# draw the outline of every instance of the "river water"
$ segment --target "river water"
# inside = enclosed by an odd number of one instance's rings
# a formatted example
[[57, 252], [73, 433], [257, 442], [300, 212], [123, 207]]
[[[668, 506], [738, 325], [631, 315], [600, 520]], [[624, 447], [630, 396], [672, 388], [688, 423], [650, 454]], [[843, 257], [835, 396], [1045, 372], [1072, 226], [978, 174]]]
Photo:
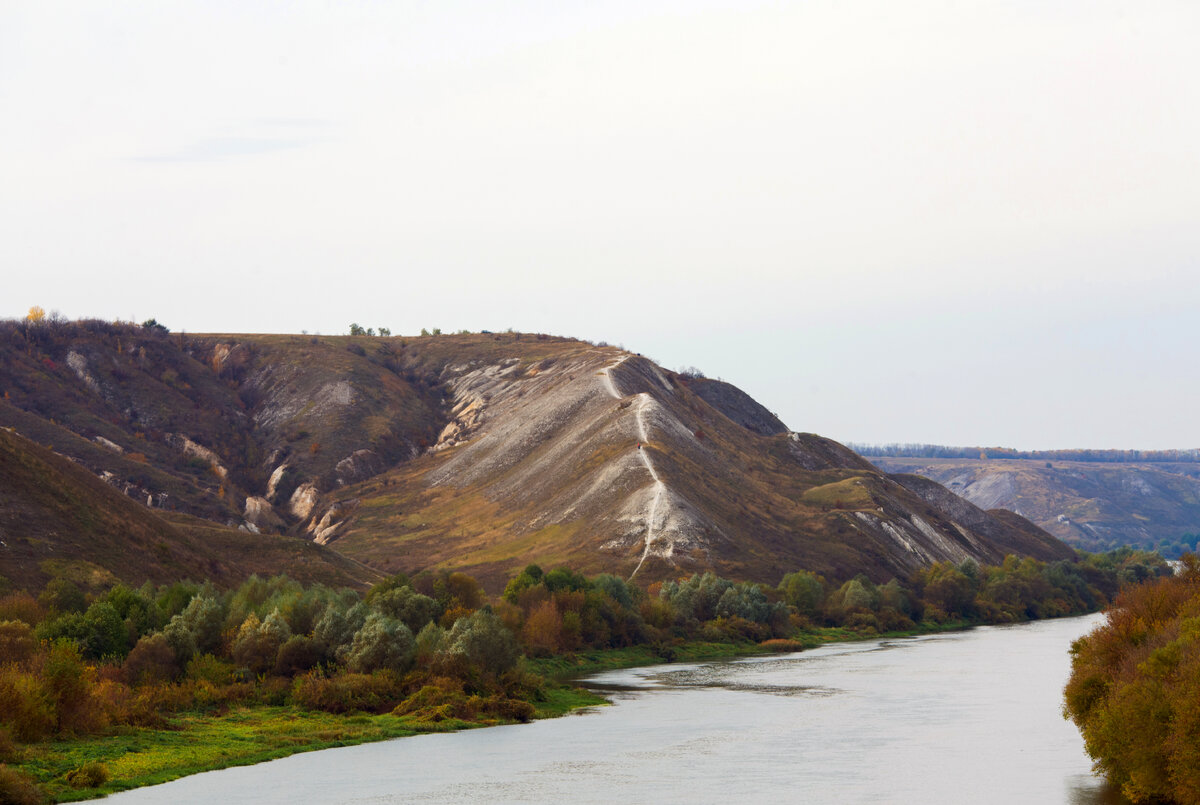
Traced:
[[263, 764], [207, 773], [110, 797], [113, 802], [231, 803], [602, 802], [1025, 803], [1107, 805], [1124, 801], [1093, 775], [1076, 728], [1061, 717], [1061, 693], [1069, 672], [1068, 645], [1099, 623], [1099, 615], [938, 635], [831, 645], [797, 654], [692, 665], [668, 665], [606, 673], [590, 679], [613, 695], [613, 705], [562, 718], [519, 725], [424, 736], [302, 754]]

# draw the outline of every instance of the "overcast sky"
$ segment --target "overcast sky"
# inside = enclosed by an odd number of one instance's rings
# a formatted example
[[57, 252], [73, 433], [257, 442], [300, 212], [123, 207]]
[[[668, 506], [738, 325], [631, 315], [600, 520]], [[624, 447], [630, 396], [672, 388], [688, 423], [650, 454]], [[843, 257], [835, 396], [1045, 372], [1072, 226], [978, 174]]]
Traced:
[[369, 2], [71, 2], [4, 0], [0, 15], [0, 317], [20, 317], [35, 303], [71, 318], [157, 319], [174, 330], [345, 333], [351, 321], [413, 335], [423, 328], [539, 331], [622, 344], [673, 368], [691, 365], [740, 385], [795, 429], [856, 441], [1031, 447], [1159, 448], [1200, 446], [1200, 5], [1188, 2], [658, 2]]

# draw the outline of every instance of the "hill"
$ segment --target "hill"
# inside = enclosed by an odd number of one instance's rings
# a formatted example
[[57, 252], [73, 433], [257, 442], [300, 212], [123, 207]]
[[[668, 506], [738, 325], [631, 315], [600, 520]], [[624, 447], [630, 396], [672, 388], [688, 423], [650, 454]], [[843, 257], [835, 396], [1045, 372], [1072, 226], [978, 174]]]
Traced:
[[995, 517], [916, 479], [890, 477], [842, 446], [816, 435], [793, 433], [750, 397], [729, 384], [666, 371], [640, 355], [569, 339], [515, 333], [404, 337], [168, 334], [162, 328], [91, 322], [34, 325], [10, 322], [0, 329], [0, 422], [70, 457], [115, 488], [154, 507], [260, 532], [302, 535], [385, 572], [466, 568], [494, 586], [526, 562], [567, 563], [587, 572], [610, 571], [649, 582], [707, 568], [734, 577], [776, 582], [783, 573], [803, 567], [841, 577], [861, 571], [880, 581], [941, 559], [997, 562], [1009, 551], [1048, 559], [1071, 557], [1071, 550], [1028, 523]]
[[1082, 451], [1103, 458], [1089, 461], [1000, 458], [948, 458], [868, 456], [869, 460], [888, 472], [916, 473], [937, 482], [983, 508], [1003, 508], [1020, 514], [1067, 543], [1089, 551], [1107, 550], [1124, 545], [1160, 550], [1171, 557], [1195, 548], [1200, 534], [1200, 464], [1193, 461], [1119, 461], [1105, 451]]
[[68, 576], [92, 589], [120, 580], [137, 585], [147, 580], [162, 583], [186, 578], [207, 579], [226, 585], [238, 582], [255, 572], [266, 574], [285, 572], [297, 579], [334, 585], [360, 587], [377, 579], [378, 574], [339, 555], [308, 542], [284, 536], [257, 536], [182, 515], [162, 516], [111, 487], [84, 468], [9, 431], [0, 428], [0, 575], [15, 588], [37, 589], [53, 576]]

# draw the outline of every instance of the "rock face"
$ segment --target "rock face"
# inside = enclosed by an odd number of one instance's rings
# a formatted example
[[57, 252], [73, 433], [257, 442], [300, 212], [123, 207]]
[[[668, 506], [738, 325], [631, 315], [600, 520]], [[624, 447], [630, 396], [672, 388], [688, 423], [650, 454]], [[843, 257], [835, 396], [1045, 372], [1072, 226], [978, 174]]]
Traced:
[[372, 450], [363, 449], [356, 451], [337, 463], [335, 469], [339, 485], [351, 484], [366, 480], [380, 473], [384, 468], [384, 464], [378, 455]]
[[310, 516], [319, 498], [319, 492], [313, 483], [309, 482], [298, 486], [291, 496], [288, 505], [288, 510], [291, 516], [299, 520], [305, 520]]
[[283, 528], [284, 524], [283, 520], [276, 515], [269, 501], [262, 497], [247, 497], [245, 504], [244, 518], [247, 523], [254, 525], [258, 533], [267, 530], [274, 530]]
[[181, 434], [168, 434], [167, 441], [181, 451], [184, 455], [197, 458], [208, 463], [215, 475], [224, 481], [228, 476], [228, 471], [217, 454], [211, 450]]

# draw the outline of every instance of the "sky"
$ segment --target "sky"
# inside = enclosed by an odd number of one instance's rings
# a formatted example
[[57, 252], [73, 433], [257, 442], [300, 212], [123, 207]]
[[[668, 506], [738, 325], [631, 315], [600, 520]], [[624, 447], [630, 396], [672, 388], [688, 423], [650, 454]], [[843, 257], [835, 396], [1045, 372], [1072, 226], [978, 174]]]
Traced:
[[740, 2], [653, 0], [506, 2], [370, 0], [72, 2], [7, 0], [0, 7], [0, 318], [21, 318], [33, 304], [70, 318], [156, 319], [177, 332], [347, 332], [350, 322], [414, 335], [424, 328], [544, 332], [618, 344], [675, 369], [693, 366], [742, 387], [795, 429], [860, 443], [924, 443], [1042, 448], [1191, 448], [1200, 446], [1200, 371], [1200, 5], [1186, 2]]

